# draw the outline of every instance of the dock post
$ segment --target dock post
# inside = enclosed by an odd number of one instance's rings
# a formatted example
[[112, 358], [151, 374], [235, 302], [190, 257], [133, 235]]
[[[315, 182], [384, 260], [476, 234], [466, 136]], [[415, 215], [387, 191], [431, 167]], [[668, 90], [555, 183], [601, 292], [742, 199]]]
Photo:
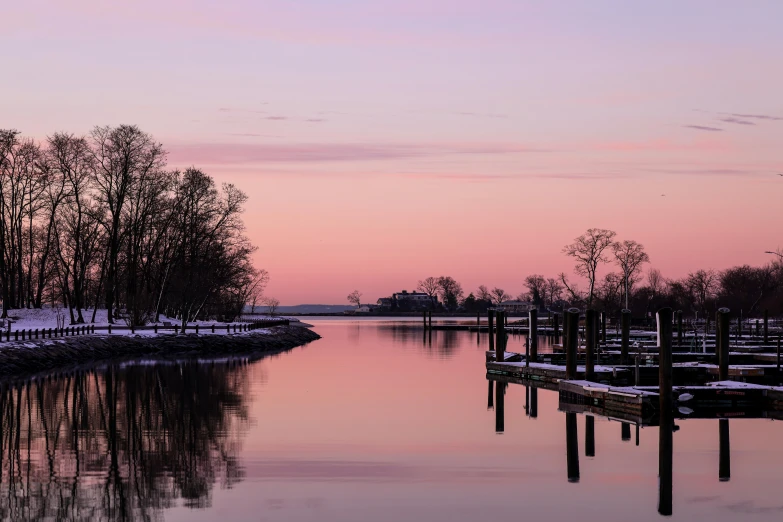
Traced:
[[677, 342], [678, 350], [682, 350], [683, 340], [683, 313], [681, 309], [676, 312], [677, 328]]
[[639, 387], [640, 383], [640, 357], [638, 353], [637, 353], [635, 357], [635, 378], [634, 385]]
[[500, 362], [504, 361], [505, 345], [505, 335], [504, 320], [505, 312], [500, 311], [496, 311], [496, 317], [497, 323], [495, 347], [496, 351], [496, 361]]
[[672, 404], [672, 310], [668, 307], [664, 307], [658, 311], [657, 315], [659, 328], [661, 333], [659, 352], [659, 387], [660, 405], [661, 415], [665, 411], [671, 412]]
[[427, 328], [427, 312], [425, 311], [422, 312], [423, 318], [423, 326], [426, 331]]
[[595, 378], [594, 371], [594, 366], [596, 347], [596, 341], [598, 337], [596, 312], [592, 309], [587, 309], [585, 316], [585, 337], [586, 341], [585, 362], [585, 380], [590, 381]]
[[488, 309], [487, 311], [488, 321], [489, 343], [489, 350], [494, 352], [494, 310]]
[[625, 422], [621, 423], [621, 440], [624, 441], [630, 441], [631, 439], [631, 428], [629, 423]]
[[478, 328], [480, 325], [480, 312], [477, 312], [477, 322], [476, 324]]
[[525, 352], [525, 366], [529, 368], [530, 358], [530, 337], [526, 338], [525, 347], [526, 351]]
[[585, 418], [585, 453], [586, 457], [595, 457], [595, 428], [594, 424], [595, 420], [593, 416], [587, 415]]
[[621, 327], [622, 331], [621, 342], [621, 361], [623, 364], [627, 364], [630, 342], [630, 333], [631, 311], [627, 309], [623, 309], [621, 312]]
[[555, 313], [553, 315], [553, 334], [556, 342], [558, 341], [556, 341], [559, 336], [559, 314]]
[[496, 423], [496, 433], [504, 433], [504, 404], [505, 384], [500, 382], [496, 382], [495, 387], [496, 392], [495, 401]]
[[764, 344], [770, 343], [769, 342], [769, 327], [768, 329], [769, 323], [769, 314], [767, 309], [765, 309], [763, 315], [763, 340]]
[[[578, 438], [576, 413], [566, 413], [566, 431], [567, 467], [568, 483], [578, 483], [580, 478], [578, 448]], [[569, 331], [570, 329], [571, 317], [565, 321], [569, 324]]]
[[778, 382], [780, 383], [781, 361], [781, 337], [782, 337], [779, 333], [778, 337], [776, 354], [777, 368], [777, 372]]
[[728, 308], [720, 308], [717, 313], [717, 317], [716, 321], [717, 327], [717, 338], [716, 345], [718, 352], [719, 376], [720, 381], [729, 379], [729, 339], [730, 317], [730, 312]]
[[431, 331], [432, 329], [432, 311], [429, 311], [428, 314], [428, 326]]
[[660, 417], [659, 438], [659, 496], [658, 511], [661, 515], [668, 516], [672, 515], [673, 435], [673, 412], [672, 377], [672, 308], [666, 307], [659, 310], [657, 314], [660, 337], [659, 356], [659, 413]]
[[601, 342], [606, 343], [607, 338], [606, 334], [607, 326], [607, 315], [605, 311], [603, 311], [600, 316], [601, 322]]
[[529, 312], [529, 325], [528, 336], [530, 347], [530, 357], [532, 362], [537, 362], [538, 344], [538, 309], [531, 309]]
[[579, 317], [579, 310], [576, 308], [570, 308], [565, 316], [566, 336], [566, 379], [576, 379], [577, 371], [577, 353], [578, 339]]
[[705, 340], [706, 342], [706, 338], [709, 334], [710, 330], [710, 316], [708, 315], [706, 315], [705, 322]]
[[726, 482], [730, 480], [731, 474], [730, 451], [730, 442], [729, 419], [719, 419], [719, 482]]

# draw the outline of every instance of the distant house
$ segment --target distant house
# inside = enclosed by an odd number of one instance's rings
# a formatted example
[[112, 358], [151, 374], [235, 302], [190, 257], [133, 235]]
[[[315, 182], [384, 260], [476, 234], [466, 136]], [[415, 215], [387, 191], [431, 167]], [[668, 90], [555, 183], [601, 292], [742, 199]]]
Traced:
[[356, 308], [354, 311], [355, 314], [368, 314], [374, 312], [376, 308], [374, 305], [364, 304]]
[[428, 310], [434, 308], [438, 305], [437, 297], [429, 296], [428, 294], [420, 292], [408, 292], [404, 289], [403, 291], [393, 294], [391, 298], [395, 309], [402, 311]]
[[391, 311], [393, 307], [393, 300], [391, 297], [379, 298], [377, 302], [377, 307], [378, 311]]
[[526, 313], [535, 308], [535, 306], [532, 302], [528, 301], [512, 300], [504, 301], [499, 305], [494, 308], [499, 309], [507, 313]]

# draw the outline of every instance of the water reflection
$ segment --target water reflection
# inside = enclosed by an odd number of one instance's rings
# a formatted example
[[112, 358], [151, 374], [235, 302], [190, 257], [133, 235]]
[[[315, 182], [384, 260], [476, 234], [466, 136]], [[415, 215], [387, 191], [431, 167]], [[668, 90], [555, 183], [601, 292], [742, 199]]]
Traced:
[[79, 372], [0, 387], [0, 458], [3, 472], [0, 482], [0, 518], [8, 520], [152, 520], [162, 518], [161, 510], [173, 506], [179, 499], [189, 507], [209, 507], [213, 486], [230, 487], [242, 479], [243, 471], [237, 457], [248, 422], [247, 372], [238, 363], [200, 364], [194, 363], [126, 366], [110, 366], [104, 369]]
[[[680, 428], [675, 422], [675, 413], [673, 409], [668, 409], [659, 414], [656, 419], [658, 434], [657, 458], [658, 462], [657, 501], [657, 511], [660, 515], [668, 517], [673, 515], [674, 473], [674, 435]], [[589, 458], [596, 458], [596, 418], [602, 418], [598, 413], [578, 413], [568, 408], [559, 412], [565, 419], [566, 478], [569, 483], [579, 483], [581, 479], [580, 470], [579, 437], [578, 419], [581, 415], [584, 419], [584, 455]], [[731, 478], [731, 449], [729, 419], [721, 418], [717, 419], [719, 448], [718, 455], [718, 481], [727, 483]], [[488, 379], [489, 386], [488, 409], [493, 407], [492, 389], [494, 384], [495, 432], [503, 432], [507, 422], [504, 415], [505, 396], [508, 384]], [[538, 388], [535, 383], [528, 386], [522, 385], [525, 391], [526, 411], [531, 419], [537, 417]], [[620, 421], [620, 438], [622, 442], [631, 442], [631, 422]], [[640, 424], [635, 424], [636, 432], [636, 447], [640, 442]], [[616, 418], [602, 417], [609, 422], [617, 422]]]

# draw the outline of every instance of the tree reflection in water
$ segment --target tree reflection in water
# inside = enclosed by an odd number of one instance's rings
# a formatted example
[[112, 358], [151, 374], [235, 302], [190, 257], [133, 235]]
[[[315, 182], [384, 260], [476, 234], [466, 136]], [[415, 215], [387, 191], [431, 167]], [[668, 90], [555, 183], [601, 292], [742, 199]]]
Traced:
[[106, 368], [0, 386], [0, 518], [14, 520], [97, 520], [162, 519], [162, 509], [175, 505], [179, 499], [190, 508], [210, 506], [212, 489], [218, 481], [221, 487], [230, 487], [242, 479], [243, 473], [237, 455], [248, 426], [248, 383], [246, 363], [208, 363], [184, 362], [175, 364], [112, 366]]

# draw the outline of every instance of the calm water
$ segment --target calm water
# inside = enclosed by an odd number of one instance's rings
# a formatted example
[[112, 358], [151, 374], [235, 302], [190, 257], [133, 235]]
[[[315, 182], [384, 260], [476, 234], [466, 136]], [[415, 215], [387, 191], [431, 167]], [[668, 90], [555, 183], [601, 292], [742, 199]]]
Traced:
[[[504, 433], [496, 433], [495, 392], [485, 379], [484, 358], [488, 338], [467, 332], [433, 332], [431, 339], [404, 323], [372, 320], [310, 319], [324, 339], [285, 354], [254, 362], [125, 365], [65, 378], [39, 380], [1, 390], [0, 397], [0, 457], [1, 461], [0, 518], [12, 520], [78, 520], [135, 519], [178, 521], [365, 521], [546, 520], [615, 521], [658, 520], [658, 428], [642, 428], [639, 443], [621, 440], [621, 423], [595, 418], [595, 457], [586, 457], [585, 416], [576, 416], [580, 481], [569, 483], [566, 450], [566, 415], [558, 410], [557, 393], [539, 390], [537, 418], [526, 415], [526, 388], [512, 384], [504, 391]], [[783, 515], [783, 423], [766, 420], [730, 420], [731, 480], [719, 481], [719, 421], [680, 420], [674, 437], [673, 518], [679, 520], [780, 520]], [[522, 338], [513, 338], [508, 349], [522, 349]]]

